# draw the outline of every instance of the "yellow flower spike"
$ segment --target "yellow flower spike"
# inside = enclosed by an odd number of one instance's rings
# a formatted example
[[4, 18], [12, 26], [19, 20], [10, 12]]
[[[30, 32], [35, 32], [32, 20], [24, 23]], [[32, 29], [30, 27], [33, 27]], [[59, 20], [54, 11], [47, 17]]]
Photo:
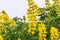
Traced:
[[[28, 13], [28, 25], [30, 29], [31, 27], [31, 30], [28, 29], [30, 33], [30, 30], [32, 34], [36, 33], [32, 30], [36, 30], [36, 25], [37, 21], [36, 16], [37, 13], [38, 14], [40, 10], [38, 10], [38, 6], [35, 4], [34, 0], [27, 0], [28, 2], [28, 7], [29, 7], [27, 11]], [[35, 13], [36, 10], [36, 14]]]
[[47, 33], [45, 24], [41, 23], [42, 24], [38, 24], [38, 28], [39, 34], [39, 38], [42, 38], [38, 40], [44, 40], [42, 39], [46, 40], [46, 35], [47, 37], [46, 33]]
[[53, 27], [51, 27], [50, 31], [51, 35], [50, 33], [51, 40], [53, 40], [51, 39], [56, 40], [54, 38], [59, 36], [58, 32], [59, 32], [57, 28]]
[[3, 38], [1, 34], [0, 36], [0, 40], [3, 40]]

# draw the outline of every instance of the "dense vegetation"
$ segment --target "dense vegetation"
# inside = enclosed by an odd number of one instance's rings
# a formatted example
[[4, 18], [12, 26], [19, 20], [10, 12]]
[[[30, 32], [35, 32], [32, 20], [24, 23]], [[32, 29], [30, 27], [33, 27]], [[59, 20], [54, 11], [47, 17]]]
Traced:
[[[28, 9], [27, 13], [28, 12], [27, 15], [29, 16], [27, 18], [24, 15], [23, 18], [18, 18], [18, 17], [15, 17], [12, 19], [8, 15], [7, 13], [3, 10], [0, 12], [0, 40], [54, 40], [57, 39], [57, 37], [59, 37], [59, 32], [60, 32], [60, 9], [59, 9], [59, 5], [57, 5], [59, 3], [59, 0], [56, 1], [56, 0], [53, 0], [54, 1], [54, 4], [53, 5], [49, 4], [49, 1], [48, 0], [46, 0], [46, 2], [47, 4], [46, 4], [46, 8], [39, 8], [39, 7], [37, 7], [36, 5], [35, 6], [32, 6], [32, 10], [30, 10], [30, 8]], [[40, 17], [37, 19], [36, 16]], [[34, 4], [34, 2], [32, 1], [32, 4]], [[34, 11], [35, 9], [37, 9], [36, 11]], [[28, 4], [30, 1], [28, 1]], [[29, 4], [30, 6], [31, 4]], [[27, 18], [29, 19], [27, 20]], [[36, 13], [38, 13], [36, 14]], [[58, 1], [58, 2], [57, 1]], [[36, 7], [36, 8], [35, 7]], [[35, 8], [35, 9], [34, 9]], [[38, 9], [37, 8], [38, 8]], [[34, 10], [33, 9], [34, 9]], [[33, 12], [32, 11], [33, 11]]]

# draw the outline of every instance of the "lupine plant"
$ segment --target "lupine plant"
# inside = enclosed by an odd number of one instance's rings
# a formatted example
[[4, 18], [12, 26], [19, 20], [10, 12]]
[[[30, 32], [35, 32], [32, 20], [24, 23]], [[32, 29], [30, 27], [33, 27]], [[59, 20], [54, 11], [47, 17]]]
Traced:
[[[34, 0], [27, 0], [28, 4], [28, 7], [26, 15], [27, 13], [27, 17], [25, 16], [22, 17], [24, 18], [13, 17], [15, 18], [10, 18], [8, 14], [6, 14], [8, 13], [4, 11], [6, 10], [2, 10], [0, 13], [0, 40], [54, 40], [58, 39], [59, 40], [58, 38], [60, 38], [59, 31], [60, 33], [60, 7], [59, 3], [60, 5], [60, 0], [52, 0], [53, 2], [53, 4], [50, 3], [49, 0], [45, 0], [45, 8], [38, 7], [36, 3], [35, 4]], [[39, 17], [37, 20], [37, 15]], [[39, 21], [38, 22], [38, 20], [39, 20]]]

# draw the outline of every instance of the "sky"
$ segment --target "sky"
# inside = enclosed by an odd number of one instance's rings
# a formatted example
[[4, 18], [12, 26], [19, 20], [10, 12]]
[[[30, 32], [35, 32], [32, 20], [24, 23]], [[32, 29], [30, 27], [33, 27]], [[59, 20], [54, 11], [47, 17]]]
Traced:
[[[15, 17], [18, 16], [16, 17], [20, 17], [23, 18], [21, 17], [28, 14], [26, 14], [27, 12], [28, 4], [27, 0], [0, 0], [0, 12], [3, 10], [5, 10], [11, 18]], [[40, 7], [45, 7], [45, 5], [44, 2], [45, 4], [44, 0], [35, 0], [36, 4]]]

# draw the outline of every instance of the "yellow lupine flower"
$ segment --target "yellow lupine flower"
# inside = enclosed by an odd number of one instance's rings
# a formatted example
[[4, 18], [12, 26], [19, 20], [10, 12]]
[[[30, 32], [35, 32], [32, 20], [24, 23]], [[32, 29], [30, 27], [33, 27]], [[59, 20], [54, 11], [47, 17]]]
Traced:
[[0, 40], [3, 40], [3, 38], [1, 34], [0, 36]]
[[54, 32], [52, 33], [57, 32], [59, 31], [55, 28], [55, 27], [51, 27], [50, 33]]
[[46, 33], [46, 28], [45, 24], [41, 23], [42, 24], [38, 24], [38, 28], [39, 34], [39, 40], [46, 40], [46, 36], [48, 35], [46, 35], [47, 31]]
[[50, 32], [51, 33], [50, 36], [51, 40], [53, 40], [51, 39], [55, 40], [55, 38], [59, 36], [58, 31], [58, 29], [54, 27], [51, 27]]
[[28, 14], [28, 27], [29, 27], [28, 31], [30, 32], [30, 30], [32, 34], [36, 33], [33, 31], [36, 30], [36, 23], [37, 21], [35, 13], [34, 14], [35, 10], [36, 10], [36, 14], [37, 12], [36, 8], [37, 10], [38, 8], [38, 7], [34, 2], [34, 0], [28, 0], [28, 5], [29, 9], [27, 10]]

